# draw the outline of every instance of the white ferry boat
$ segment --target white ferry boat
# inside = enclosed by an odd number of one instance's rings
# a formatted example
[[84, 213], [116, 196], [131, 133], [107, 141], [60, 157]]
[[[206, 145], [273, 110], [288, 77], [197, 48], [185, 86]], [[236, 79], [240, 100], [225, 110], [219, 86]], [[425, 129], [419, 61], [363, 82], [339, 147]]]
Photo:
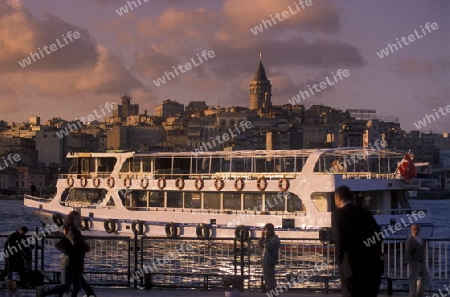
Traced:
[[[249, 151], [187, 152], [131, 152], [71, 153], [67, 156], [71, 164], [67, 174], [61, 174], [57, 182], [57, 192], [51, 200], [25, 195], [24, 206], [36, 214], [42, 223], [62, 225], [64, 217], [72, 210], [78, 210], [83, 217], [82, 228], [93, 234], [99, 231], [119, 235], [136, 235], [170, 237], [196, 237], [204, 239], [236, 237], [240, 240], [260, 236], [262, 228], [268, 222], [275, 224], [277, 234], [282, 238], [320, 238], [325, 241], [330, 233], [331, 213], [334, 209], [334, 191], [337, 186], [348, 185], [354, 194], [354, 203], [371, 210], [380, 226], [385, 227], [383, 236], [404, 239], [409, 232], [409, 224], [414, 222], [422, 225], [422, 236], [431, 237], [433, 228], [428, 210], [411, 209], [406, 193], [407, 185], [397, 169], [405, 153], [385, 149], [339, 148], [334, 149]], [[401, 228], [394, 228], [397, 223]]]

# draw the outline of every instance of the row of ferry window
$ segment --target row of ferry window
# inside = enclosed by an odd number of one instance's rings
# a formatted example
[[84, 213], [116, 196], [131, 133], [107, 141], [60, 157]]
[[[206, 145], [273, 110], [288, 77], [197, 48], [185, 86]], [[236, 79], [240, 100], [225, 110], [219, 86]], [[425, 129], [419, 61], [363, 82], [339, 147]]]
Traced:
[[[139, 208], [155, 207], [160, 208], [178, 208], [201, 209], [245, 210], [286, 211], [291, 212], [302, 211], [302, 203], [299, 197], [293, 193], [289, 192], [263, 192], [247, 193], [225, 192], [206, 192], [202, 193], [196, 192], [166, 191], [132, 190], [123, 190], [119, 191], [119, 196], [124, 206], [130, 209]], [[87, 189], [74, 188], [66, 190], [70, 193], [62, 193], [61, 201], [72, 202], [94, 205], [101, 204], [105, 198], [107, 193], [106, 189]], [[106, 204], [113, 205], [113, 201], [111, 200]]]
[[[159, 174], [196, 173], [236, 172], [300, 172], [306, 159], [301, 157], [265, 158], [234, 158], [230, 159], [215, 157], [207, 158], [158, 158], [154, 159], [155, 163], [155, 173]], [[130, 158], [122, 164], [121, 172], [151, 172], [151, 158]]]
[[[152, 160], [154, 163], [154, 169], [156, 174], [198, 173], [235, 172], [301, 172], [303, 165], [306, 160], [306, 156], [297, 156], [299, 157], [247, 158], [225, 158], [221, 157], [191, 158], [156, 158], [146, 157], [130, 158], [124, 161], [121, 168], [120, 172], [152, 172]], [[86, 174], [96, 172], [112, 172], [117, 161], [114, 157], [104, 157], [102, 158], [75, 158], [71, 160], [69, 173], [76, 174]]]

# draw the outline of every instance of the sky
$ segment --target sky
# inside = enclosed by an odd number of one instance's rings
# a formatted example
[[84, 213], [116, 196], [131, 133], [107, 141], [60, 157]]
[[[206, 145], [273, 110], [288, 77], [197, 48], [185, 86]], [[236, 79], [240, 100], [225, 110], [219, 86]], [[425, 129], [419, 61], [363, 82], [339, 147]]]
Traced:
[[[404, 130], [417, 130], [417, 123], [428, 115], [434, 115], [419, 131], [440, 133], [450, 131], [450, 115], [444, 110], [450, 103], [450, 0], [389, 0], [367, 1], [345, 0], [314, 0], [301, 6], [297, 0], [136, 0], [133, 9], [124, 0], [0, 0], [0, 120], [11, 122], [25, 122], [31, 116], [39, 116], [44, 120], [57, 116], [69, 120], [100, 112], [107, 103], [119, 102], [122, 95], [129, 94], [140, 107], [141, 113], [153, 114], [155, 106], [168, 98], [186, 104], [190, 101], [204, 101], [213, 106], [249, 106], [249, 84], [257, 68], [261, 54], [268, 78], [272, 83], [272, 104], [288, 104], [289, 100], [316, 83], [332, 81], [300, 103], [308, 107], [315, 104], [327, 105], [341, 109], [376, 109], [379, 116], [397, 116]], [[175, 67], [191, 62], [191, 69], [178, 70], [178, 75], [158, 85], [154, 82]], [[379, 56], [388, 43], [398, 45], [388, 55]], [[332, 79], [339, 69], [348, 70], [350, 76]], [[257, 34], [252, 33], [264, 19], [267, 25]], [[29, 53], [36, 53], [33, 60]]]

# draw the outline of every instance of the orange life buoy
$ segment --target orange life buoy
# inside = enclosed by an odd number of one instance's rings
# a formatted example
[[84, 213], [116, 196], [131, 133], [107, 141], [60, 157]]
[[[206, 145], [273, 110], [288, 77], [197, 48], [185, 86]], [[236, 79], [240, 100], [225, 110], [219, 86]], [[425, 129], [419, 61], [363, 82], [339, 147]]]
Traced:
[[107, 183], [108, 187], [113, 188], [115, 184], [115, 181], [113, 177], [109, 177], [107, 180]]
[[280, 191], [286, 191], [288, 190], [290, 186], [290, 181], [285, 178], [281, 178], [283, 179], [280, 179], [278, 183], [278, 188], [279, 186]]
[[224, 180], [220, 179], [221, 178], [216, 178], [215, 180], [215, 184], [214, 182], [216, 190], [218, 190], [219, 191], [223, 189], [225, 184], [224, 185]]
[[128, 176], [124, 179], [123, 184], [126, 188], [130, 188], [132, 183], [131, 178]]
[[99, 187], [101, 182], [100, 180], [101, 179], [97, 177], [93, 179], [93, 184], [95, 188], [98, 188]]
[[266, 177], [259, 177], [257, 180], [257, 188], [259, 191], [263, 191], [265, 190], [267, 186], [267, 182], [265, 178]]
[[203, 190], [204, 184], [204, 182], [202, 178], [198, 177], [195, 181], [195, 187], [199, 192], [202, 188]]
[[80, 183], [81, 187], [84, 187], [82, 188], [86, 187], [87, 183], [87, 178], [83, 176], [82, 178], [81, 176]]
[[182, 190], [184, 188], [185, 184], [184, 179], [182, 178], [177, 178], [175, 182], [175, 185], [177, 189]]
[[166, 182], [164, 178], [162, 177], [161, 176], [158, 180], [157, 184], [159, 189], [164, 189], [166, 185]]
[[72, 176], [68, 176], [67, 180], [67, 184], [69, 187], [73, 187], [74, 183], [74, 180]]
[[245, 183], [243, 179], [241, 178], [239, 178], [235, 180], [234, 185], [235, 189], [238, 191], [242, 191], [245, 186]]
[[142, 178], [140, 182], [140, 186], [144, 189], [146, 189], [148, 187], [149, 183], [148, 179], [145, 177], [143, 178]]

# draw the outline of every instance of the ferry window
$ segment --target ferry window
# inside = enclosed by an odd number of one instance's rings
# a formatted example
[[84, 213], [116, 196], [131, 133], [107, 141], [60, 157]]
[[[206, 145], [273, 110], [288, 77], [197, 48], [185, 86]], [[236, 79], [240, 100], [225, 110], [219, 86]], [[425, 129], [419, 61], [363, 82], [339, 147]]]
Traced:
[[221, 166], [222, 164], [223, 159], [221, 158], [211, 158], [211, 173], [222, 172]]
[[240, 172], [251, 172], [251, 158], [233, 158], [232, 161], [233, 171]]
[[224, 193], [223, 196], [224, 201], [223, 202], [223, 209], [240, 210], [241, 210], [241, 195], [240, 193], [236, 193], [232, 192], [230, 193]]
[[265, 210], [270, 211], [284, 211], [285, 209], [285, 201], [288, 196], [288, 195], [283, 192], [267, 192], [265, 195]]
[[287, 211], [289, 212], [293, 212], [302, 211], [302, 202], [300, 198], [295, 194], [290, 192], [287, 192], [285, 193], [290, 195], [285, 195], [287, 203]]
[[141, 159], [139, 158], [133, 158], [130, 165], [131, 165], [131, 171], [134, 172], [140, 172], [140, 167]]
[[159, 177], [165, 177], [165, 175], [170, 174], [172, 166], [172, 158], [156, 158], [155, 161], [155, 174]]
[[128, 192], [124, 189], [118, 192], [122, 194], [121, 197], [122, 201], [125, 207], [147, 207], [147, 192], [144, 190], [133, 190]]
[[296, 172], [301, 172], [304, 164], [306, 161], [306, 159], [302, 156], [297, 156], [296, 159], [296, 165], [295, 163], [296, 168]]
[[284, 162], [282, 170], [284, 172], [295, 172], [294, 163], [294, 158], [284, 158]]
[[[190, 171], [191, 159], [189, 158], [175, 158], [173, 163], [175, 164], [173, 166], [174, 170], [174, 174], [176, 170], [183, 174], [185, 173], [189, 173]], [[208, 166], [207, 170], [209, 170], [209, 163]]]
[[94, 159], [90, 158], [82, 158], [81, 161], [81, 173], [83, 174], [87, 174], [90, 172], [95, 172], [95, 166]]
[[182, 208], [183, 200], [182, 201], [182, 196], [183, 192], [179, 191], [171, 191], [167, 192], [167, 207], [170, 208]]
[[209, 173], [209, 158], [197, 158], [193, 159], [195, 162], [195, 170], [194, 168], [195, 173]]
[[112, 172], [116, 163], [116, 158], [112, 157], [108, 158], [97, 158], [97, 172]]
[[259, 158], [255, 158], [254, 160], [255, 172], [267, 172], [266, 169], [266, 164], [265, 159]]
[[203, 208], [206, 209], [220, 209], [220, 193], [218, 192], [208, 192], [204, 193], [204, 203]]
[[67, 172], [71, 173], [76, 174], [78, 173], [78, 160], [80, 159], [74, 158], [73, 159], [69, 159], [70, 161], [69, 167], [69, 171]]
[[362, 198], [362, 207], [366, 208], [370, 210], [382, 210], [383, 208], [383, 192], [381, 191], [371, 191], [369, 192], [361, 192], [360, 194]]
[[69, 193], [67, 200], [67, 202], [76, 202], [90, 204], [101, 204], [105, 197], [107, 192], [107, 190], [103, 189], [86, 189], [72, 188]]
[[142, 168], [143, 172], [149, 172], [153, 171], [151, 169], [151, 158], [142, 158]]
[[258, 193], [244, 193], [244, 209], [247, 210], [253, 210], [260, 211], [262, 208], [262, 194]]
[[197, 209], [201, 208], [201, 194], [197, 192], [185, 192], [185, 201], [184, 208], [190, 208]]
[[331, 211], [331, 202], [332, 193], [320, 192], [315, 192], [311, 194], [311, 199], [319, 212], [326, 212]]
[[122, 165], [122, 167], [120, 171], [121, 172], [129, 172], [130, 170], [130, 160], [132, 159], [128, 159], [124, 161]]
[[153, 192], [149, 192], [150, 197], [149, 200], [149, 206], [152, 207], [164, 207], [164, 192], [162, 191], [151, 191]]

